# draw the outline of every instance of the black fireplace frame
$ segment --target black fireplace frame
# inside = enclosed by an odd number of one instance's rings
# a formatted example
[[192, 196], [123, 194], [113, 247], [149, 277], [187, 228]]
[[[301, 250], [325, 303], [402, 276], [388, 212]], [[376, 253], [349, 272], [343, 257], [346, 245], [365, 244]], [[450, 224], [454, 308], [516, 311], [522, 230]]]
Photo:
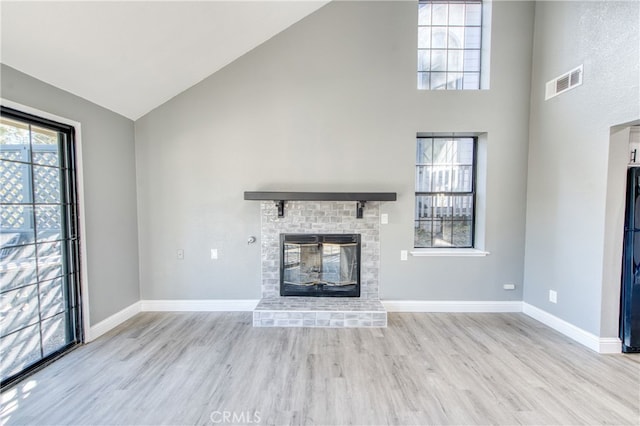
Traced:
[[[281, 233], [280, 238], [280, 296], [287, 296], [328, 297], [360, 297], [361, 289], [361, 234], [295, 234]], [[287, 285], [284, 280], [285, 272], [285, 243], [315, 244], [334, 243], [356, 243], [357, 274], [357, 281], [355, 285], [339, 286], [332, 286], [321, 283], [307, 286], [291, 285]]]

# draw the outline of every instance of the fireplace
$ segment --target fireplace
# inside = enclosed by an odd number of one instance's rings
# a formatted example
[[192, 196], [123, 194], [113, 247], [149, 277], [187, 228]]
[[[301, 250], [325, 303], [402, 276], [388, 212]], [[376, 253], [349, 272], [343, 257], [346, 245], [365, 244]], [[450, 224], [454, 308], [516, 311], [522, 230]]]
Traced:
[[353, 297], [360, 297], [360, 267], [361, 247], [359, 234], [280, 234], [280, 296]]

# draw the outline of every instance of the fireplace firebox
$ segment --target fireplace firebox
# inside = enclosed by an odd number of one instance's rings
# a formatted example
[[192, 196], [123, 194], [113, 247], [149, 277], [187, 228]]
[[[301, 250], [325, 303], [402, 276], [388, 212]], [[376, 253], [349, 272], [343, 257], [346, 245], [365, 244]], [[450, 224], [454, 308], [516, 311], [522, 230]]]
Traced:
[[360, 260], [361, 250], [359, 234], [280, 234], [280, 296], [353, 297], [360, 297]]

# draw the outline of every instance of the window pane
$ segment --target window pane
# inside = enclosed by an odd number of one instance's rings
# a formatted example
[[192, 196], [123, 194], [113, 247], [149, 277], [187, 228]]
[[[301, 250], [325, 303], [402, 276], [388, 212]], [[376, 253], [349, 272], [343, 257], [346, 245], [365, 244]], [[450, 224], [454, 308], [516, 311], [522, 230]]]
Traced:
[[42, 321], [42, 337], [43, 355], [46, 356], [67, 345], [69, 341], [66, 330], [68, 329], [67, 324], [67, 314], [61, 314], [52, 318]]
[[30, 167], [28, 164], [24, 164], [7, 161], [0, 161], [0, 203], [31, 203], [31, 182]]
[[62, 243], [58, 241], [59, 242], [39, 244], [37, 253], [38, 261], [38, 272], [39, 280], [43, 281], [55, 278], [63, 275], [63, 269], [62, 258], [63, 254], [62, 247]]
[[[432, 50], [431, 61], [431, 71], [445, 71], [447, 64], [447, 50]], [[433, 82], [432, 85], [433, 87]]]
[[458, 138], [453, 141], [455, 144], [455, 150], [454, 163], [462, 164], [473, 165], [473, 145], [474, 141], [473, 138]]
[[29, 147], [30, 143], [29, 130], [29, 126], [23, 123], [5, 118], [0, 118], [0, 158], [13, 160], [16, 161], [30, 161], [29, 156]]
[[433, 164], [449, 164], [453, 162], [452, 153], [450, 144], [450, 140], [445, 139], [441, 138], [436, 138], [433, 142]]
[[429, 3], [420, 3], [418, 7], [418, 24], [421, 25], [430, 25], [431, 23], [431, 4]]
[[453, 197], [449, 195], [440, 194], [435, 197], [434, 202], [434, 216], [437, 218], [449, 219], [450, 220], [453, 215]]
[[14, 288], [37, 282], [36, 269], [35, 245], [26, 245], [22, 246], [3, 248], [0, 252], [0, 291], [4, 291]]
[[49, 149], [49, 147], [44, 147], [47, 149], [39, 149], [33, 151], [33, 163], [36, 164], [46, 165], [53, 166], [58, 166], [59, 159], [59, 155], [56, 147], [55, 151]]
[[432, 161], [433, 139], [429, 138], [418, 138], [417, 141], [416, 159], [416, 163], [419, 164], [431, 163]]
[[433, 166], [416, 166], [416, 191], [421, 192], [433, 192], [434, 190], [432, 186], [433, 172]]
[[428, 50], [419, 50], [418, 53], [418, 71], [429, 71], [431, 67], [430, 58], [430, 53], [432, 53]]
[[464, 67], [464, 71], [475, 71], [480, 72], [480, 60], [481, 56], [479, 50], [465, 50], [463, 53], [464, 60], [463, 61]]
[[[33, 225], [33, 208], [29, 206], [16, 205], [18, 206], [3, 206], [0, 216], [0, 247], [14, 246], [31, 243], [35, 240]], [[2, 251], [0, 258], [5, 258], [9, 255]]]
[[458, 247], [472, 247], [472, 230], [471, 221], [454, 221], [452, 225], [453, 235], [453, 244]]
[[443, 164], [444, 165], [439, 164], [431, 166], [431, 175], [432, 185], [431, 192], [449, 192], [451, 189], [451, 165]]
[[418, 48], [431, 48], [431, 27], [420, 27], [422, 28], [418, 28]]
[[31, 147], [33, 154], [33, 163], [38, 164], [54, 166], [59, 166], [59, 153], [58, 133], [54, 131], [34, 126], [32, 126], [32, 143]]
[[453, 176], [452, 180], [451, 191], [456, 192], [470, 192], [472, 189], [472, 180], [473, 166], [453, 166]]
[[446, 49], [447, 47], [448, 32], [446, 27], [432, 27], [431, 45], [430, 47], [434, 49]]
[[474, 90], [475, 89], [479, 89], [480, 85], [480, 77], [479, 73], [464, 73], [463, 81], [463, 85], [464, 89]]
[[452, 145], [453, 155], [452, 159], [454, 163], [458, 164], [473, 165], [473, 158], [474, 142], [473, 138], [458, 138], [452, 141]]
[[449, 25], [464, 25], [465, 17], [464, 4], [460, 3], [459, 4], [453, 3], [449, 5]]
[[40, 337], [40, 332], [39, 323], [17, 332], [0, 338], [0, 351], [3, 355], [0, 359], [0, 371], [2, 371], [3, 378], [12, 376], [18, 373], [41, 358]]
[[478, 27], [465, 27], [465, 34], [464, 47], [468, 49], [479, 49], [481, 45], [481, 29]]
[[442, 90], [446, 88], [446, 73], [444, 72], [432, 72], [431, 75], [431, 82], [430, 82], [432, 91], [433, 90]]
[[38, 203], [61, 203], [61, 198], [60, 189], [61, 185], [60, 180], [60, 169], [51, 167], [33, 166], [35, 202]]
[[434, 237], [433, 241], [434, 247], [453, 247], [452, 236], [453, 233], [452, 228], [452, 221], [443, 219], [440, 222], [439, 232], [434, 232]]
[[464, 41], [464, 27], [448, 27], [448, 42], [447, 49], [462, 49]]
[[39, 319], [39, 311], [37, 293], [37, 285], [34, 284], [29, 286], [21, 288], [4, 293], [0, 296], [0, 304], [2, 311], [2, 316], [0, 321], [3, 336], [36, 323]]
[[430, 73], [426, 72], [418, 72], [418, 89], [430, 89]]
[[424, 218], [431, 219], [433, 216], [433, 200], [435, 196], [431, 195], [421, 195], [416, 197], [416, 218], [419, 219], [426, 219]]
[[15, 161], [26, 162], [30, 161], [30, 153], [28, 145], [8, 145], [4, 144], [0, 146], [1, 150], [0, 153], [0, 159]]
[[451, 205], [450, 216], [451, 217], [457, 220], [473, 220], [473, 195], [455, 195], [451, 196], [449, 201]]
[[448, 4], [444, 3], [434, 3], [432, 11], [432, 25], [447, 25], [448, 13]]
[[414, 246], [418, 248], [427, 248], [433, 246], [432, 241], [432, 221], [427, 220], [423, 221], [416, 221], [416, 227], [414, 237]]
[[67, 310], [66, 295], [63, 277], [62, 279], [61, 277], [56, 279], [44, 282], [40, 284], [40, 310], [42, 318], [49, 318]]
[[463, 77], [462, 73], [447, 73], [447, 89], [452, 89], [456, 90], [462, 88], [462, 77]]
[[465, 24], [470, 25], [481, 26], [481, 4], [466, 4], [466, 15]]
[[447, 67], [448, 71], [453, 72], [459, 72], [463, 71], [463, 50], [448, 50], [448, 63]]
[[62, 239], [62, 229], [61, 206], [57, 205], [58, 206], [36, 206], [37, 239], [40, 242], [58, 240]]

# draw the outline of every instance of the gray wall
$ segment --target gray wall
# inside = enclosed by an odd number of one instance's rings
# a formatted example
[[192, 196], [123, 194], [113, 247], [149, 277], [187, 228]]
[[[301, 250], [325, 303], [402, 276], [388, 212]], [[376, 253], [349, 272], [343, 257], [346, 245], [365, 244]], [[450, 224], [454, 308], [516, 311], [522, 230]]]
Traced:
[[[398, 202], [381, 204], [381, 211], [390, 214], [390, 224], [381, 226], [381, 297], [387, 299], [462, 300], [522, 300], [529, 103], [534, 6], [528, 2], [494, 2], [493, 10], [490, 90], [459, 92], [420, 92], [416, 90], [416, 64], [417, 14], [414, 2], [333, 2], [135, 122], [139, 225], [141, 297], [145, 299], [239, 299], [260, 297], [260, 245], [246, 245], [248, 235], [260, 235], [260, 203], [243, 200], [243, 190], [398, 191]], [[413, 258], [400, 262], [400, 250], [413, 247], [414, 175], [415, 137], [417, 132], [453, 132], [486, 132], [486, 248], [492, 255], [479, 258]], [[219, 260], [209, 260], [209, 248], [218, 248]], [[508, 293], [501, 288], [504, 283], [516, 283], [517, 289]], [[185, 260], [176, 260], [176, 249], [185, 249]]]
[[87, 250], [90, 321], [93, 325], [139, 300], [138, 257], [134, 145], [134, 126], [132, 121], [78, 97], [37, 80], [3, 64], [1, 68], [1, 98], [8, 100], [81, 123], [82, 156], [85, 209], [86, 233], [82, 238]]
[[[604, 251], [620, 250], [613, 244], [608, 244], [611, 238], [617, 238], [606, 225], [606, 221], [615, 221], [621, 213], [620, 197], [608, 193], [610, 141], [610, 127], [640, 119], [639, 78], [639, 2], [553, 2], [543, 1], [536, 4], [530, 131], [529, 173], [527, 195], [527, 220], [524, 301], [599, 336], [614, 337], [617, 333], [617, 297], [620, 285], [619, 269], [608, 267], [610, 262], [619, 263], [621, 258]], [[584, 85], [548, 101], [544, 101], [544, 83], [584, 63]], [[548, 302], [549, 289], [558, 291], [558, 304]], [[615, 206], [606, 204], [607, 197], [619, 200]]]

